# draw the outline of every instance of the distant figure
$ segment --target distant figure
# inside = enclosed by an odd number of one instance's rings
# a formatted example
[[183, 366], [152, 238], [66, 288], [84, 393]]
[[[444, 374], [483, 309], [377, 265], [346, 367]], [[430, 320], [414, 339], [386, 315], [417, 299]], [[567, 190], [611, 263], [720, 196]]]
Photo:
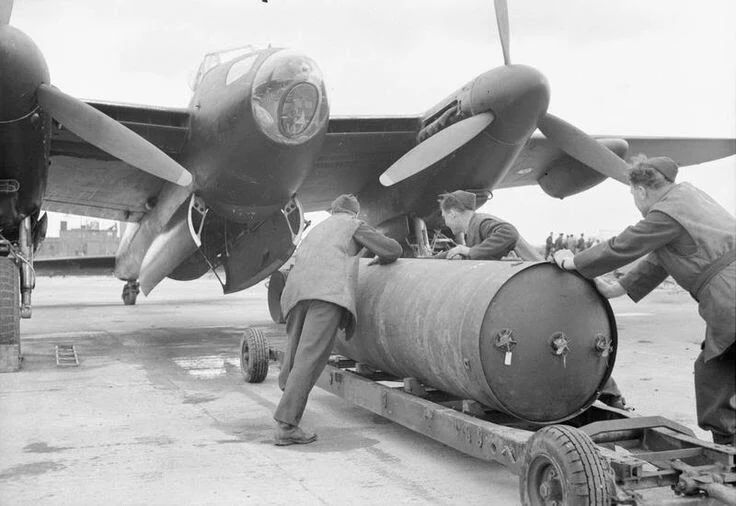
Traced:
[[377, 255], [378, 263], [391, 263], [402, 255], [402, 247], [397, 243], [356, 218], [360, 209], [357, 199], [351, 195], [341, 195], [332, 204], [330, 217], [314, 227], [301, 243], [296, 251], [294, 266], [288, 276], [281, 300], [282, 311], [286, 316], [287, 344], [279, 377], [279, 386], [284, 392], [274, 414], [276, 425], [274, 441], [276, 445], [306, 444], [316, 440], [318, 435], [302, 430], [299, 426], [310, 391], [323, 370], [332, 351], [338, 328], [346, 328], [346, 338], [351, 338], [356, 322], [355, 295], [358, 271], [358, 254], [363, 247]]
[[[734, 379], [736, 362], [736, 219], [707, 194], [688, 183], [674, 183], [679, 167], [668, 157], [642, 158], [636, 160], [629, 175], [631, 193], [643, 219], [608, 241], [576, 255], [563, 251], [555, 253], [555, 261], [562, 269], [577, 270], [588, 279], [594, 279], [601, 294], [608, 298], [627, 294], [637, 302], [659, 285], [669, 275], [698, 302], [699, 313], [706, 323], [706, 330], [701, 352], [694, 364], [694, 377], [698, 426], [712, 432], [714, 443], [735, 445], [736, 441], [736, 383]], [[610, 283], [595, 277], [628, 264], [645, 255], [644, 259], [617, 281]]]
[[556, 239], [554, 245], [554, 251], [558, 251], [564, 249], [566, 246], [565, 239], [564, 241], [563, 233], [560, 233]]
[[577, 244], [577, 243], [573, 235], [574, 234], [568, 234], [566, 241], [566, 248], [570, 250], [571, 251], [575, 252]]
[[553, 232], [550, 232], [550, 233], [546, 240], [545, 251], [545, 260], [549, 259], [550, 255], [553, 251], [554, 243]]
[[576, 245], [577, 249], [577, 253], [586, 249], [586, 243], [583, 232], [581, 233]]

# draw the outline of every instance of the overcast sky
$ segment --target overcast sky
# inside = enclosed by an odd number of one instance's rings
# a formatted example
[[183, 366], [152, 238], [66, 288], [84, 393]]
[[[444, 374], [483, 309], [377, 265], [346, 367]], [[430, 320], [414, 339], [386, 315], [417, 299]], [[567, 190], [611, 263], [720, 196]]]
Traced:
[[[503, 63], [491, 0], [372, 0], [368, 1], [274, 0], [177, 0], [16, 0], [11, 22], [33, 38], [47, 58], [53, 84], [80, 98], [185, 107], [189, 98], [188, 79], [205, 52], [253, 43], [268, 43], [300, 49], [316, 60], [324, 72], [332, 115], [396, 115], [421, 113], [475, 76]], [[620, 0], [608, 2], [585, 0], [509, 0], [512, 62], [533, 65], [546, 75], [551, 85], [550, 111], [594, 135], [622, 135], [736, 137], [736, 1]], [[625, 186], [609, 180], [586, 193], [560, 201], [549, 198], [537, 187], [499, 191], [486, 209], [513, 222], [531, 242], [541, 243], [549, 231], [586, 232], [620, 229], [639, 218]], [[681, 171], [681, 178], [702, 187], [734, 213], [736, 205], [736, 156]]]

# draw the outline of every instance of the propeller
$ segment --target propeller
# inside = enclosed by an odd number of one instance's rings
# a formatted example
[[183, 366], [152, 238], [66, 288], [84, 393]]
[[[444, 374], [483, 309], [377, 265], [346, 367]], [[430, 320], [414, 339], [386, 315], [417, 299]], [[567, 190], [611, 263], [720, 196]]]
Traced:
[[494, 119], [493, 113], [485, 112], [458, 122], [440, 131], [419, 144], [409, 151], [393, 164], [380, 176], [379, 181], [385, 186], [391, 186], [424, 170], [457, 150], [484, 130]]
[[[404, 155], [384, 172], [379, 179], [382, 185], [390, 186], [419, 173], [459, 149], [476, 136], [492, 123], [494, 116], [489, 112], [484, 112], [451, 125], [425, 140]], [[506, 0], [494, 0], [495, 12], [505, 65], [510, 65], [510, 46], [508, 9]]]
[[[491, 112], [485, 112], [463, 120], [444, 129], [420, 143], [399, 159], [382, 174], [379, 179], [384, 186], [390, 186], [421, 172], [450, 154], [456, 151], [476, 136], [492, 123], [494, 117]], [[570, 156], [606, 176], [628, 185], [627, 174], [629, 167], [621, 158], [581, 130], [548, 113], [539, 120], [537, 126], [544, 135]], [[507, 0], [494, 0], [494, 4], [498, 29], [505, 65], [510, 67], [510, 35]]]
[[37, 91], [39, 104], [64, 126], [81, 138], [104, 151], [141, 170], [181, 186], [189, 186], [192, 181], [192, 174], [172, 159], [157, 147], [120, 123], [80, 100], [64, 93], [52, 86], [41, 84]]
[[494, 0], [494, 5], [499, 35], [503, 53], [504, 63], [507, 66], [511, 64], [510, 55], [510, 34], [508, 12], [508, 8], [506, 0]]
[[549, 139], [569, 155], [604, 175], [617, 180], [628, 185], [627, 174], [629, 167], [624, 160], [581, 130], [559, 118], [548, 113], [538, 122], [538, 129]]
[[13, 0], [0, 0], [0, 26], [7, 25], [9, 24], [10, 18], [12, 13], [13, 5]]

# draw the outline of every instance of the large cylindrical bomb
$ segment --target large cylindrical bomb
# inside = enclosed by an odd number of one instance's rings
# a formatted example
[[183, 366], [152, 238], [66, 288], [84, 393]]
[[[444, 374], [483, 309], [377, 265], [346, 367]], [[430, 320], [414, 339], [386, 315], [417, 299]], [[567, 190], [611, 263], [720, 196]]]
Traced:
[[336, 347], [340, 354], [396, 376], [417, 378], [424, 384], [534, 423], [555, 423], [575, 416], [593, 403], [613, 368], [617, 341], [615, 321], [608, 302], [600, 296], [592, 283], [576, 274], [565, 272], [548, 263], [493, 261], [453, 261], [401, 259], [393, 264], [368, 266], [367, 261], [361, 260], [357, 301], [358, 322], [356, 335], [349, 341], [340, 338]]

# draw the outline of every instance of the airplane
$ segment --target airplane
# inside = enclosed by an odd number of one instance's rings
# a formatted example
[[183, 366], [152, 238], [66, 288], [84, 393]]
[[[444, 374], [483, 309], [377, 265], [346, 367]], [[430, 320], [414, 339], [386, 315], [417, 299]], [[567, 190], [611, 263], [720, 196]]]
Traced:
[[361, 218], [406, 246], [406, 256], [429, 252], [428, 230], [442, 227], [435, 198], [441, 193], [461, 188], [476, 193], [480, 207], [494, 190], [536, 184], [552, 197], [563, 198], [587, 190], [609, 177], [625, 183], [627, 153], [665, 153], [684, 167], [735, 154], [735, 139], [595, 138], [548, 112], [550, 85], [538, 69], [511, 62], [508, 11], [505, 0], [494, 0], [504, 65], [482, 73], [420, 115], [405, 117], [331, 117], [325, 81], [316, 61], [290, 48], [248, 46], [206, 54], [193, 80], [193, 95], [187, 108], [155, 107], [79, 100], [54, 87], [43, 56], [29, 36], [11, 25], [12, 0], [0, 1], [0, 259], [0, 352], [9, 345], [11, 358], [20, 360], [19, 319], [31, 317], [31, 295], [35, 285], [34, 254], [46, 233], [46, 210], [129, 222], [115, 258], [115, 275], [124, 282], [123, 303], [134, 304], [140, 289], [147, 295], [166, 277], [189, 281], [210, 272], [224, 272], [223, 293], [247, 289], [277, 271], [293, 253], [306, 227], [305, 212], [325, 210], [339, 193], [357, 194], [362, 206]]

